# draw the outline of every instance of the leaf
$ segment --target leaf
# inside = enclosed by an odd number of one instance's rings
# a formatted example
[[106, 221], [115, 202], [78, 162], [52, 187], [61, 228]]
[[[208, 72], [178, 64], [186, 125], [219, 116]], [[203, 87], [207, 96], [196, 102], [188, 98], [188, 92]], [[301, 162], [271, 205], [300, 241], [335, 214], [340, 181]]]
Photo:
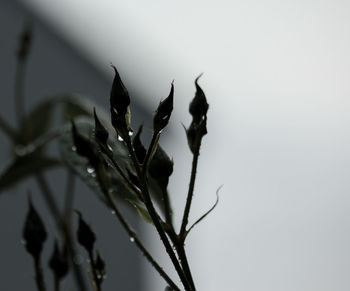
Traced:
[[152, 218], [151, 217], [147, 210], [142, 206], [140, 204], [130, 200], [127, 201], [136, 209], [139, 215], [147, 222], [151, 224], [153, 224]]
[[27, 155], [15, 157], [1, 172], [0, 177], [0, 192], [8, 189], [14, 186], [21, 181], [39, 172], [47, 170], [56, 167], [60, 165], [60, 161], [54, 158], [48, 157], [35, 152]]
[[[60, 139], [59, 146], [62, 158], [65, 164], [75, 172], [97, 195], [108, 207], [109, 205], [105, 198], [102, 190], [97, 181], [95, 172], [89, 173], [88, 169], [89, 161], [77, 153], [73, 143], [72, 134], [71, 130], [72, 130], [71, 124], [66, 124], [62, 132]], [[110, 167], [108, 167], [110, 174], [110, 178], [109, 193], [118, 200], [132, 206], [136, 211], [134, 203], [141, 207], [140, 202], [137, 196], [125, 183], [121, 177]], [[114, 158], [123, 170], [127, 168], [130, 162], [124, 143], [117, 140], [109, 142], [113, 151]], [[84, 117], [80, 117], [75, 120], [74, 123], [80, 135], [84, 136], [87, 139], [93, 140], [94, 120]], [[126, 169], [125, 173], [127, 175]]]
[[27, 116], [23, 119], [21, 123], [20, 130], [18, 131], [19, 135], [18, 139], [20, 140], [22, 144], [27, 144], [37, 139], [47, 132], [50, 128], [52, 124], [53, 119], [56, 100], [52, 99], [48, 99], [42, 101], [33, 108]]

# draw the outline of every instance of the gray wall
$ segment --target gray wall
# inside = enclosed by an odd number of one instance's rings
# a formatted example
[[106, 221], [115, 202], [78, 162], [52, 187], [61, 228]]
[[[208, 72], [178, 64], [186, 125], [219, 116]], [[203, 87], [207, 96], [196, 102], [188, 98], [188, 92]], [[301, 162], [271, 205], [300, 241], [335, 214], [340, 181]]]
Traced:
[[[15, 1], [3, 0], [0, 3], [0, 34], [1, 38], [0, 55], [0, 89], [1, 93], [0, 106], [0, 115], [12, 124], [15, 125], [13, 94], [15, 69], [16, 65], [15, 52], [18, 42], [18, 36], [26, 20], [34, 20], [34, 40], [29, 60], [26, 82], [26, 108], [28, 109], [38, 101], [61, 92], [78, 92], [95, 98], [96, 102], [107, 108], [111, 80], [106, 78], [59, 37], [42, 22]], [[43, 217], [49, 232], [50, 239], [46, 244], [43, 263], [46, 264], [52, 248], [52, 240], [57, 234], [54, 224], [44, 205], [34, 179], [30, 179], [14, 189], [0, 194], [0, 278], [1, 290], [35, 290], [33, 265], [32, 259], [26, 252], [21, 242], [21, 235], [24, 219], [27, 209], [27, 201], [26, 193], [29, 188], [33, 194], [33, 201]], [[98, 235], [97, 245], [107, 264], [107, 278], [104, 284], [106, 290], [141, 290], [139, 261], [141, 257], [134, 245], [130, 243], [118, 222], [110, 213], [82, 183], [78, 180], [75, 208], [80, 209]], [[66, 176], [64, 170], [58, 170], [46, 174], [58, 201], [62, 201]], [[1, 149], [0, 154], [1, 167], [10, 158], [8, 149], [9, 143], [7, 138], [1, 131], [0, 136]], [[134, 116], [140, 117], [136, 122], [144, 119], [146, 113], [139, 106], [134, 106]], [[63, 290], [73, 290], [73, 284], [69, 278], [63, 286]], [[51, 290], [52, 274], [46, 269], [45, 274]], [[136, 218], [128, 213], [131, 223], [136, 227]], [[86, 254], [80, 249], [81, 255], [85, 258]], [[82, 268], [87, 269], [86, 262]]]

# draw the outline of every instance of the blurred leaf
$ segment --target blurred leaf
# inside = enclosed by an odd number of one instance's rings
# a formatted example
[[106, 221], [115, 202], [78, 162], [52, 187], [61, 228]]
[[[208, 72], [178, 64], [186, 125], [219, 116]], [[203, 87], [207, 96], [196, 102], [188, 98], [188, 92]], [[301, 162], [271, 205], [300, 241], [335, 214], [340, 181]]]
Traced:
[[131, 204], [137, 211], [140, 216], [147, 222], [151, 224], [153, 224], [152, 218], [151, 217], [147, 210], [142, 206], [140, 204], [130, 200], [128, 200]]
[[27, 144], [37, 139], [47, 132], [50, 128], [52, 124], [53, 119], [56, 100], [54, 99], [48, 99], [42, 101], [33, 108], [29, 113], [22, 121], [20, 128], [18, 132], [19, 136], [18, 138], [22, 144]]
[[14, 186], [21, 181], [39, 172], [47, 170], [61, 165], [59, 160], [49, 157], [40, 154], [36, 152], [34, 152], [27, 155], [15, 157], [1, 172], [0, 177], [0, 191], [3, 191]]
[[[93, 170], [89, 168], [89, 161], [77, 153], [73, 143], [72, 132], [72, 128], [71, 124], [67, 124], [64, 128], [61, 136], [59, 145], [62, 158], [66, 165], [74, 171], [98, 196], [108, 207], [109, 205], [105, 198], [100, 186], [97, 181], [96, 176], [95, 169]], [[137, 204], [138, 208], [142, 207], [138, 198], [134, 192], [132, 192], [119, 175], [108, 166], [108, 171], [110, 171], [110, 178], [109, 193], [119, 201], [126, 202], [135, 209], [135, 204]], [[113, 152], [114, 158], [121, 168], [125, 170], [125, 174], [128, 175], [126, 170], [130, 161], [124, 143], [117, 140], [115, 140], [110, 142]], [[95, 127], [93, 119], [90, 119], [83, 117], [75, 119], [74, 123], [79, 134], [93, 142], [93, 132]], [[102, 159], [106, 158], [100, 153]]]

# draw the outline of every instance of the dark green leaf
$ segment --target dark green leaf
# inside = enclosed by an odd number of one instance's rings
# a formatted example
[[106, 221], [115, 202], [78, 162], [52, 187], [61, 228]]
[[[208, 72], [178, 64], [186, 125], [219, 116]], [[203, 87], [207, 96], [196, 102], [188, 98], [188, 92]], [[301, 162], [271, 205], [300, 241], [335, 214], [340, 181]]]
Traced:
[[42, 155], [38, 153], [34, 152], [27, 155], [15, 157], [1, 172], [0, 177], [0, 192], [15, 186], [17, 184], [23, 180], [31, 176], [43, 171], [59, 166], [60, 164], [59, 160]]
[[105, 127], [102, 124], [98, 118], [96, 112], [95, 108], [94, 110], [95, 128], [95, 136], [101, 145], [107, 148], [108, 145], [107, 144], [109, 134]]
[[47, 233], [44, 225], [39, 215], [32, 204], [30, 197], [28, 200], [29, 208], [26, 218], [23, 230], [23, 238], [25, 242], [26, 249], [34, 258], [38, 259], [42, 251], [43, 245], [47, 238]]
[[52, 124], [54, 113], [55, 105], [55, 100], [48, 99], [42, 101], [34, 107], [24, 119], [22, 122], [20, 127], [18, 140], [23, 144], [27, 144], [37, 139], [46, 133], [50, 128]]
[[[108, 207], [109, 205], [99, 184], [95, 172], [89, 173], [89, 161], [85, 158], [79, 155], [76, 151], [73, 143], [71, 130], [72, 130], [71, 124], [67, 124], [64, 128], [61, 136], [59, 145], [62, 158], [66, 165], [74, 171], [98, 196]], [[135, 207], [133, 203], [138, 204], [141, 208], [139, 199], [119, 175], [110, 167], [108, 167], [109, 175], [107, 180], [110, 188], [108, 190], [111, 195], [121, 201]], [[125, 168], [125, 175], [127, 175], [127, 169], [130, 162], [125, 144], [117, 140], [108, 142], [112, 148], [114, 158], [123, 170]], [[76, 119], [74, 123], [80, 134], [91, 141], [93, 138], [94, 120], [81, 117]]]

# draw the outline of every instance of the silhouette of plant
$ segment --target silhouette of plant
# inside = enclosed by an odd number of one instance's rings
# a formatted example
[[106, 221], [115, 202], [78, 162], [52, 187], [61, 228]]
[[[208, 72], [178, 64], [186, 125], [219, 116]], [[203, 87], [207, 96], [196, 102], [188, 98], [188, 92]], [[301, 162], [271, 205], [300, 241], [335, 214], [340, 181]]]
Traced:
[[[90, 280], [94, 290], [100, 291], [106, 274], [105, 263], [95, 245], [96, 235], [83, 218], [82, 214], [76, 210], [79, 221], [75, 237], [71, 228], [71, 219], [74, 190], [74, 177], [79, 176], [97, 195], [107, 208], [113, 212], [127, 233], [130, 239], [168, 284], [167, 290], [181, 290], [192, 291], [196, 290], [185, 248], [185, 241], [190, 231], [216, 207], [217, 203], [190, 227], [188, 223], [195, 183], [198, 160], [202, 139], [207, 133], [207, 117], [208, 105], [204, 92], [198, 84], [199, 76], [195, 81], [196, 93], [188, 108], [193, 120], [185, 130], [189, 147], [193, 158], [188, 193], [180, 229], [176, 231], [173, 221], [173, 212], [167, 186], [173, 171], [173, 161], [159, 144], [160, 135], [169, 122], [173, 110], [174, 88], [172, 83], [169, 95], [160, 103], [153, 116], [153, 134], [149, 145], [146, 149], [141, 140], [142, 124], [134, 135], [130, 121], [130, 96], [116, 68], [112, 66], [115, 74], [110, 95], [110, 114], [106, 113], [90, 100], [73, 94], [51, 98], [43, 101], [37, 105], [28, 113], [24, 112], [24, 74], [32, 37], [31, 31], [28, 27], [22, 34], [17, 55], [17, 65], [15, 102], [17, 111], [18, 127], [14, 128], [0, 117], [0, 127], [14, 143], [14, 157], [0, 175], [0, 190], [4, 191], [30, 176], [34, 176], [41, 191], [42, 196], [57, 225], [61, 238], [55, 241], [51, 257], [48, 264], [54, 276], [54, 291], [60, 290], [60, 282], [71, 269], [80, 291], [88, 290], [82, 271], [75, 262], [75, 240], [85, 249], [89, 257], [90, 267]], [[140, 217], [154, 226], [177, 273], [182, 285], [178, 285], [163, 269], [146, 248], [119, 209], [119, 201], [131, 206]], [[47, 289], [42, 268], [41, 254], [47, 235], [44, 223], [35, 208], [29, 194], [29, 208], [23, 231], [23, 237], [27, 251], [34, 259], [35, 278], [38, 290], [42, 291]], [[68, 174], [65, 209], [61, 211], [57, 205], [52, 191], [44, 175], [45, 171], [52, 167], [67, 167]], [[52, 115], [58, 108], [63, 109], [62, 122], [58, 129], [52, 126]], [[47, 153], [48, 144], [57, 139], [61, 157], [55, 157]], [[60, 248], [59, 241], [63, 242]]]

